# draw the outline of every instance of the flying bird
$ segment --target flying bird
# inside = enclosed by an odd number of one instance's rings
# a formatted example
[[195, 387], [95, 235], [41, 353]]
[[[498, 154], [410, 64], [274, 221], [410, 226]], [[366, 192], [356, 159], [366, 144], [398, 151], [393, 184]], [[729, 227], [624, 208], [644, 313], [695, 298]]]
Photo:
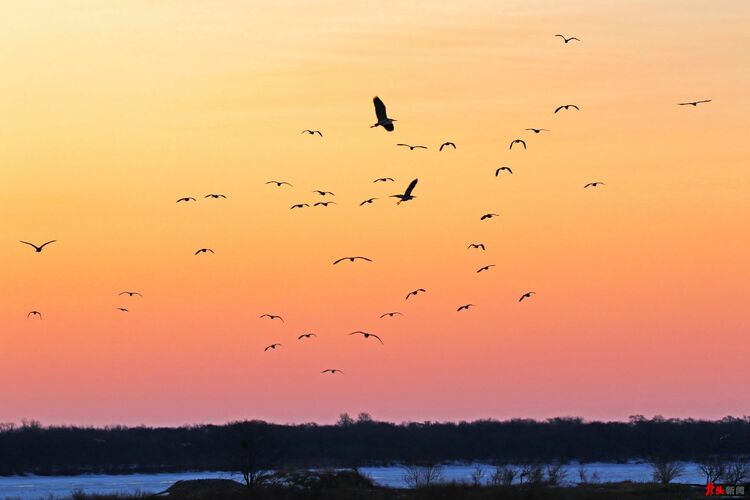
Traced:
[[395, 312], [388, 312], [381, 315], [380, 318], [383, 318], [387, 316], [389, 317], [393, 317], [395, 315], [403, 315], [403, 314], [397, 311], [393, 311]]
[[300, 340], [304, 338], [310, 338], [314, 336], [318, 336], [314, 333], [307, 333], [299, 336], [298, 335], [298, 340]]
[[142, 297], [142, 295], [138, 292], [124, 291], [120, 293], [119, 292], [118, 296], [125, 295], [132, 297], [135, 295]]
[[309, 207], [310, 205], [306, 203], [298, 203], [300, 204], [295, 204], [289, 209], [301, 208], [305, 207]]
[[196, 199], [192, 197], [183, 197], [176, 200], [176, 203], [194, 201], [196, 201]]
[[548, 129], [540, 128], [527, 128], [523, 130], [535, 132], [533, 133], [538, 134], [543, 131], [549, 131]]
[[475, 248], [483, 250], [486, 250], [485, 245], [482, 243], [472, 243], [466, 248], [468, 249]]
[[471, 307], [475, 307], [475, 305], [473, 304], [466, 304], [459, 307], [458, 307], [457, 311], [459, 312], [463, 310], [467, 310]]
[[317, 134], [321, 137], [323, 137], [323, 134], [318, 130], [317, 130], [306, 129], [301, 132], [303, 134], [313, 135]]
[[494, 217], [499, 216], [499, 214], [493, 213], [487, 213], [489, 214], [485, 214], [480, 217], [480, 220], [490, 219]]
[[326, 202], [317, 202], [312, 206], [322, 206], [326, 207], [330, 204], [336, 204], [336, 202], [332, 201], [328, 201]]
[[585, 185], [584, 188], [592, 187], [596, 187], [600, 185], [605, 185], [605, 183], [598, 181], [594, 182], [592, 182]]
[[405, 299], [406, 301], [411, 296], [415, 296], [419, 293], [421, 292], [425, 294], [426, 290], [422, 288], [419, 288], [419, 289], [412, 291], [408, 293]]
[[312, 192], [317, 193], [322, 196], [330, 195], [335, 196], [335, 195], [333, 192], [321, 190], [315, 190]]
[[264, 314], [258, 317], [261, 317], [259, 318], [267, 317], [272, 320], [277, 319], [281, 320], [283, 323], [284, 321], [282, 317], [278, 315], [268, 314]]
[[580, 41], [579, 39], [575, 37], [571, 37], [567, 38], [563, 35], [561, 34], [556, 34], [555, 37], [561, 37], [566, 45], [568, 43], [572, 40]]
[[287, 185], [291, 187], [293, 187], [293, 185], [288, 182], [284, 181], [279, 181], [271, 180], [273, 181], [268, 181], [264, 184], [276, 184], [277, 187], [281, 187], [283, 185]]
[[511, 174], [513, 174], [513, 172], [511, 168], [506, 166], [504, 166], [496, 169], [495, 174], [496, 177], [500, 175], [498, 174], [502, 171], [506, 171], [510, 173]]
[[360, 334], [366, 339], [370, 337], [373, 337], [378, 340], [382, 345], [383, 343], [379, 336], [378, 336], [374, 334], [362, 331], [356, 331], [349, 334], [347, 335], [351, 335]]
[[222, 198], [226, 198], [226, 196], [222, 194], [208, 194], [203, 197], [205, 198], [211, 198], [215, 199]]
[[391, 195], [391, 197], [395, 197], [399, 198], [398, 204], [416, 198], [411, 194], [419, 179], [414, 179], [409, 185], [403, 194], [399, 194]]
[[205, 253], [209, 252], [213, 254], [215, 253], [212, 249], [208, 248], [202, 248], [198, 250], [197, 250], [194, 255], [197, 255], [201, 253]]
[[456, 149], [456, 145], [452, 142], [448, 141], [449, 142], [445, 142], [440, 146], [439, 151], [442, 151], [444, 147], [450, 146], [454, 148], [452, 149]]
[[385, 177], [383, 178], [378, 178], [373, 181], [373, 183], [381, 182], [385, 182], [389, 181], [393, 182], [394, 180], [394, 179], [389, 177]]
[[516, 144], [522, 144], [525, 150], [526, 149], [527, 149], [525, 141], [521, 139], [514, 139], [510, 144], [509, 149], [512, 149], [513, 145]]
[[56, 242], [56, 240], [52, 240], [48, 241], [40, 246], [37, 246], [32, 243], [20, 240], [20, 242], [28, 245], [34, 248], [36, 253], [41, 253], [45, 246], [54, 242]]
[[122, 312], [128, 312], [130, 311], [126, 308], [118, 307], [116, 309]]
[[396, 145], [399, 146], [407, 147], [411, 150], [414, 150], [415, 148], [428, 149], [426, 146], [420, 145], [411, 145], [403, 143], [400, 143]]
[[30, 311], [27, 315], [27, 319], [32, 316], [38, 316], [40, 320], [42, 319], [42, 315], [39, 311], [33, 310], [34, 311]]
[[475, 272], [479, 273], [484, 271], [488, 271], [491, 267], [496, 267], [496, 265], [492, 264], [494, 265], [487, 265], [480, 268]]
[[370, 262], [372, 262], [372, 260], [368, 258], [360, 256], [354, 256], [350, 257], [344, 257], [337, 260], [333, 262], [333, 266], [343, 261], [348, 260], [351, 262], [353, 262], [358, 259], [360, 260], [364, 260]]
[[524, 294], [519, 298], [518, 302], [520, 302], [531, 297], [532, 295], [536, 293], [537, 292], [531, 291]]
[[381, 126], [386, 130], [390, 132], [394, 130], [394, 126], [393, 122], [397, 121], [396, 119], [392, 119], [387, 116], [386, 107], [380, 98], [376, 96], [373, 99], [374, 106], [377, 119], [377, 123], [371, 126], [370, 128]]
[[710, 102], [713, 101], [710, 99], [706, 99], [708, 100], [703, 100], [688, 102], [679, 103], [677, 104], [683, 106], [688, 105], [697, 106], [698, 104]]
[[358, 205], [361, 206], [362, 206], [366, 204], [371, 204], [376, 200], [379, 198], [370, 198], [363, 201]]
[[569, 108], [573, 108], [577, 110], [579, 110], [579, 109], [576, 105], [572, 104], [568, 104], [566, 105], [562, 105], [556, 108], [554, 112], [555, 113], [556, 113], [562, 109], [568, 110]]
[[321, 372], [322, 374], [327, 373], [336, 374], [334, 373], [339, 373], [344, 374], [344, 372], [338, 369], [326, 369]]
[[270, 349], [276, 349], [277, 347], [283, 345], [279, 343], [275, 343], [268, 346], [264, 349], [264, 352], [269, 350]]

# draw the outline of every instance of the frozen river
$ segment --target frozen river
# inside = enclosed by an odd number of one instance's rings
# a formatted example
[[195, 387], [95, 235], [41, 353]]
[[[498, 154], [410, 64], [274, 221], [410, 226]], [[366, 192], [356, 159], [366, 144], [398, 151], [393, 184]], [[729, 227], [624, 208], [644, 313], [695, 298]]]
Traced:
[[[75, 476], [20, 476], [0, 477], [0, 499], [11, 499], [30, 500], [68, 497], [73, 491], [83, 491], [87, 493], [153, 493], [163, 491], [178, 480], [215, 478], [241, 480], [238, 475], [228, 472], [190, 472], [180, 473], [114, 475], [101, 475], [91, 474]], [[600, 482], [615, 482], [624, 481], [645, 482], [651, 480], [651, 468], [647, 463], [632, 462], [623, 464], [609, 463], [591, 463], [583, 465], [589, 478], [596, 473]], [[360, 472], [367, 475], [380, 485], [398, 487], [404, 487], [404, 469], [397, 466], [390, 467], [361, 467]], [[470, 481], [476, 464], [455, 465], [456, 464], [442, 466], [442, 481]], [[705, 480], [695, 463], [684, 463], [684, 472], [675, 482], [698, 484], [704, 484]], [[579, 467], [576, 463], [565, 466], [567, 482], [576, 483], [579, 479]], [[482, 464], [486, 480], [494, 467]]]

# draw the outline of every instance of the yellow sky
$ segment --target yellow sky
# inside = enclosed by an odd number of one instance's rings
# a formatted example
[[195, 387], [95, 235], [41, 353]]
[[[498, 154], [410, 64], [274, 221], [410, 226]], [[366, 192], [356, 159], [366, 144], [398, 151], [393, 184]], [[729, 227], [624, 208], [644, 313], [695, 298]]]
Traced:
[[[331, 420], [342, 411], [367, 411], [387, 420], [572, 415], [622, 419], [633, 413], [717, 416], [745, 411], [748, 337], [748, 187], [750, 4], [742, 1], [493, 1], [445, 2], [135, 1], [18, 2], [0, 8], [4, 26], [0, 32], [0, 214], [0, 341], [0, 378], [12, 382], [1, 398], [0, 419], [38, 418], [45, 422], [188, 422], [247, 417], [286, 421]], [[398, 122], [394, 133], [373, 129], [372, 96], [379, 95]], [[290, 211], [292, 203], [318, 201], [312, 189], [335, 191], [337, 206]], [[417, 176], [416, 200], [395, 207], [390, 196]], [[363, 344], [345, 334], [360, 327], [381, 334], [386, 346]], [[332, 260], [350, 254], [369, 255], [375, 262], [331, 268]], [[39, 255], [17, 242], [59, 240]], [[285, 315], [285, 325], [267, 324], [256, 317], [267, 311]], [[347, 377], [319, 379], [317, 372], [333, 364]], [[430, 293], [408, 304], [402, 297], [419, 286]], [[387, 310], [404, 310], [405, 317], [388, 322], [377, 317]], [[117, 298], [123, 288], [142, 291], [144, 300]], [[317, 343], [298, 344], [297, 334], [318, 331]], [[404, 151], [396, 142], [427, 144], [428, 151]], [[294, 189], [266, 187], [268, 179], [289, 180]], [[582, 110], [552, 114], [558, 104], [576, 103]], [[514, 138], [525, 138], [529, 150], [507, 149]], [[478, 307], [458, 317], [454, 308], [470, 301]], [[457, 151], [435, 151], [444, 139], [456, 142]], [[513, 167], [513, 176], [493, 176], [500, 164]], [[25, 319], [31, 308], [45, 312], [42, 322]], [[303, 128], [321, 129], [324, 139], [299, 134]], [[697, 99], [714, 99], [696, 108], [675, 105]], [[469, 242], [485, 242], [487, 252], [465, 250]], [[518, 305], [517, 296], [533, 288], [534, 299]], [[174, 204], [180, 196], [196, 196], [196, 205]], [[374, 177], [395, 177], [394, 185], [372, 184]], [[271, 342], [283, 342], [283, 351], [262, 353]], [[208, 192], [226, 193], [227, 200], [203, 200]], [[192, 255], [201, 246], [215, 249], [213, 256]], [[532, 136], [526, 127], [547, 127], [551, 132]], [[601, 189], [581, 189], [593, 180], [607, 182]], [[502, 214], [492, 221], [478, 221], [488, 211]], [[564, 45], [556, 33], [581, 38]], [[485, 264], [497, 264], [488, 274], [474, 272]], [[368, 197], [381, 198], [372, 206], [357, 206]], [[113, 309], [125, 305], [132, 310], [125, 317]]]

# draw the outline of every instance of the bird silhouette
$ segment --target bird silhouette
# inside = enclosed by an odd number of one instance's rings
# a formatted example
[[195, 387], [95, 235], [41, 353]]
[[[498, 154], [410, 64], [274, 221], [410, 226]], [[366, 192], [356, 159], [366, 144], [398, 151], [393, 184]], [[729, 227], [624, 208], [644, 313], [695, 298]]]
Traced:
[[351, 262], [353, 262], [358, 259], [370, 262], [372, 262], [372, 260], [366, 257], [358, 256], [353, 256], [349, 257], [345, 257], [338, 259], [332, 263], [335, 265], [343, 261], [348, 260]]
[[309, 207], [310, 205], [306, 203], [300, 203], [298, 204], [294, 204], [290, 209], [300, 208]]
[[284, 321], [282, 317], [278, 315], [270, 314], [267, 313], [260, 316], [258, 317], [262, 318], [267, 317], [272, 320], [277, 319], [281, 320], [283, 323]]
[[480, 268], [475, 272], [480, 273], [484, 271], [488, 271], [491, 267], [496, 267], [496, 265], [492, 264], [491, 265], [487, 265]]
[[264, 352], [269, 350], [270, 349], [275, 349], [280, 346], [283, 345], [279, 343], [275, 343], [270, 345], [266, 347], [265, 346]]
[[386, 130], [390, 132], [394, 130], [394, 126], [393, 122], [397, 121], [396, 119], [392, 119], [387, 116], [386, 107], [380, 98], [376, 96], [373, 99], [377, 121], [378, 122], [370, 127], [371, 128], [382, 126]]
[[366, 204], [371, 204], [376, 200], [379, 198], [370, 198], [363, 201], [358, 205], [361, 206], [362, 206]]
[[27, 314], [27, 319], [32, 316], [38, 316], [40, 320], [42, 319], [42, 315], [39, 311], [35, 310], [31, 311]]
[[490, 219], [494, 217], [499, 216], [499, 214], [493, 213], [489, 213], [482, 215], [480, 218], [480, 220]]
[[205, 198], [211, 198], [215, 199], [222, 198], [227, 198], [225, 195], [221, 194], [208, 194], [203, 197]]
[[689, 102], [678, 103], [678, 105], [683, 106], [688, 105], [697, 106], [698, 104], [711, 102], [712, 100], [710, 99], [706, 99], [708, 100], [701, 100]]
[[417, 148], [424, 149], [429, 149], [425, 146], [421, 145], [411, 145], [403, 143], [400, 143], [396, 145], [399, 146], [407, 147], [411, 150], [413, 150]]
[[201, 253], [205, 253], [209, 252], [213, 254], [215, 253], [212, 249], [208, 248], [202, 248], [198, 250], [197, 250], [194, 255], [197, 255]]
[[307, 333], [305, 334], [300, 334], [302, 335], [298, 336], [298, 340], [300, 340], [304, 338], [310, 338], [314, 336], [318, 336], [314, 333]]
[[196, 199], [192, 197], [183, 197], [176, 200], [176, 203], [194, 201], [195, 203]]
[[473, 304], [466, 304], [457, 308], [458, 313], [459, 312], [463, 310], [467, 310], [471, 307], [475, 307], [475, 305]]
[[585, 185], [584, 188], [592, 187], [596, 187], [600, 185], [605, 185], [605, 183], [598, 181], [594, 182], [592, 182]]
[[333, 192], [321, 190], [315, 190], [312, 192], [317, 193], [322, 196], [330, 195], [335, 196], [335, 195]]
[[522, 144], [525, 150], [526, 149], [527, 149], [525, 141], [521, 139], [514, 139], [510, 144], [509, 149], [512, 149], [513, 145], [516, 144]]
[[523, 294], [518, 300], [519, 303], [525, 299], [532, 298], [530, 297], [536, 293], [537, 292], [531, 291]]
[[366, 339], [372, 337], [376, 339], [382, 344], [383, 344], [382, 338], [381, 340], [379, 336], [377, 336], [377, 335], [359, 330], [359, 331], [352, 332], [347, 335], [351, 335], [360, 334]]
[[475, 248], [483, 250], [486, 250], [485, 245], [482, 243], [472, 243], [466, 248], [468, 249]]
[[28, 245], [34, 248], [36, 253], [41, 253], [45, 246], [46, 246], [54, 242], [56, 242], [56, 240], [51, 240], [46, 242], [40, 246], [35, 245], [35, 244], [20, 240], [20, 242]]
[[413, 291], [409, 292], [405, 298], [407, 301], [410, 296], [415, 296], [419, 293], [425, 293], [426, 291], [425, 289], [421, 288], [420, 288]]
[[399, 194], [391, 195], [393, 197], [399, 198], [398, 204], [416, 198], [411, 194], [419, 179], [414, 179], [408, 186], [403, 194]]
[[389, 317], [393, 317], [395, 315], [403, 315], [403, 314], [397, 311], [393, 311], [395, 312], [389, 312], [385, 313], [380, 316], [381, 319], [387, 316]]
[[132, 297], [135, 295], [142, 297], [142, 295], [138, 292], [126, 291], [124, 291], [120, 293], [119, 292], [118, 296], [125, 295]]
[[543, 131], [549, 131], [548, 129], [540, 128], [527, 128], [523, 130], [535, 132], [533, 133], [538, 134]]
[[338, 369], [326, 369], [321, 372], [322, 374], [327, 373], [336, 374], [334, 373], [339, 373], [344, 374], [344, 372]]
[[301, 132], [303, 134], [313, 135], [317, 134], [321, 137], [323, 137], [323, 134], [318, 130], [317, 130], [306, 129]]
[[504, 166], [496, 169], [495, 174], [496, 177], [500, 175], [498, 174], [502, 171], [506, 171], [510, 173], [511, 174], [513, 174], [513, 172], [511, 168], [506, 166]]
[[573, 40], [577, 41], [581, 41], [579, 39], [575, 37], [571, 37], [567, 38], [563, 35], [561, 34], [556, 34], [555, 37], [561, 37], [563, 40], [565, 44], [566, 44]]
[[556, 113], [562, 109], [568, 110], [569, 108], [573, 108], [577, 110], [579, 110], [578, 106], [577, 106], [573, 104], [565, 104], [567, 105], [562, 105], [556, 108], [554, 112], [555, 113]]
[[281, 187], [283, 185], [287, 185], [291, 187], [293, 187], [293, 185], [288, 182], [284, 181], [279, 181], [271, 180], [273, 181], [268, 181], [264, 184], [276, 184], [277, 187]]
[[378, 178], [373, 181], [373, 183], [382, 182], [388, 182], [386, 181], [394, 182], [394, 179], [389, 177], [386, 177], [382, 178]]
[[452, 149], [456, 149], [456, 145], [452, 142], [448, 141], [449, 142], [445, 142], [439, 147], [439, 151], [442, 151], [444, 147], [450, 146], [454, 148]]
[[326, 202], [317, 202], [312, 206], [322, 206], [326, 207], [330, 204], [336, 204], [336, 202], [332, 201], [328, 201]]
[[126, 308], [121, 307], [117, 307], [116, 309], [122, 312], [128, 312], [130, 311]]

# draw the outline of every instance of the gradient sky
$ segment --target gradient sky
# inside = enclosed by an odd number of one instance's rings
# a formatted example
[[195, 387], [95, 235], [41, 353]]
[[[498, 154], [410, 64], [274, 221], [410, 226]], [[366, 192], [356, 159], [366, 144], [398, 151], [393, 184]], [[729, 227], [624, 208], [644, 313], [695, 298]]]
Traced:
[[[749, 125], [750, 3], [742, 0], [676, 1], [527, 0], [440, 2], [261, 1], [123, 0], [110, 2], [33, 0], [0, 7], [0, 169], [0, 422], [34, 418], [48, 424], [175, 424], [255, 418], [284, 422], [332, 422], [342, 412], [366, 411], [383, 420], [447, 420], [578, 415], [591, 419], [624, 419], [633, 414], [712, 418], [746, 414], [750, 391]], [[398, 122], [394, 133], [372, 128], [372, 96], [379, 95]], [[319, 201], [312, 189], [333, 190], [337, 206], [290, 211], [292, 203]], [[398, 206], [390, 198], [418, 176], [417, 199]], [[366, 254], [375, 262], [330, 266], [334, 258]], [[380, 334], [386, 345], [345, 335], [356, 328]], [[39, 241], [59, 240], [39, 255], [17, 240]], [[398, 142], [426, 144], [432, 149], [412, 152], [394, 146]], [[576, 103], [582, 110], [552, 114], [558, 104]], [[405, 303], [405, 293], [420, 286], [429, 292]], [[265, 186], [268, 179], [288, 180], [294, 189]], [[583, 42], [564, 45], [555, 33], [578, 36]], [[459, 149], [437, 153], [436, 146], [451, 139]], [[507, 147], [514, 138], [526, 138], [529, 150]], [[284, 324], [257, 317], [266, 312], [284, 315]], [[696, 99], [714, 99], [696, 108], [675, 104]], [[303, 128], [321, 129], [324, 139], [299, 134]], [[121, 290], [139, 290], [145, 298], [117, 297]], [[493, 177], [500, 165], [509, 165], [515, 174]], [[465, 249], [470, 242], [485, 242], [487, 252]], [[298, 343], [297, 334], [316, 332], [319, 338]], [[175, 204], [180, 196], [196, 196], [198, 204]], [[226, 193], [227, 200], [203, 200], [209, 192]], [[526, 127], [546, 127], [552, 132], [533, 136]], [[396, 178], [396, 184], [372, 184], [383, 175]], [[334, 367], [346, 375], [322, 376], [320, 370]], [[519, 305], [517, 298], [530, 289], [538, 294]], [[43, 311], [44, 320], [25, 318], [31, 309]], [[455, 308], [471, 301], [478, 307], [458, 314]], [[215, 249], [216, 255], [192, 255], [203, 246]], [[492, 221], [478, 221], [486, 211], [501, 214]], [[262, 352], [273, 341], [285, 344], [275, 352]], [[606, 187], [582, 189], [590, 181], [605, 181]], [[368, 197], [380, 197], [372, 206], [357, 206]], [[391, 309], [406, 316], [378, 319]], [[474, 272], [485, 264], [497, 264], [489, 273]]]

